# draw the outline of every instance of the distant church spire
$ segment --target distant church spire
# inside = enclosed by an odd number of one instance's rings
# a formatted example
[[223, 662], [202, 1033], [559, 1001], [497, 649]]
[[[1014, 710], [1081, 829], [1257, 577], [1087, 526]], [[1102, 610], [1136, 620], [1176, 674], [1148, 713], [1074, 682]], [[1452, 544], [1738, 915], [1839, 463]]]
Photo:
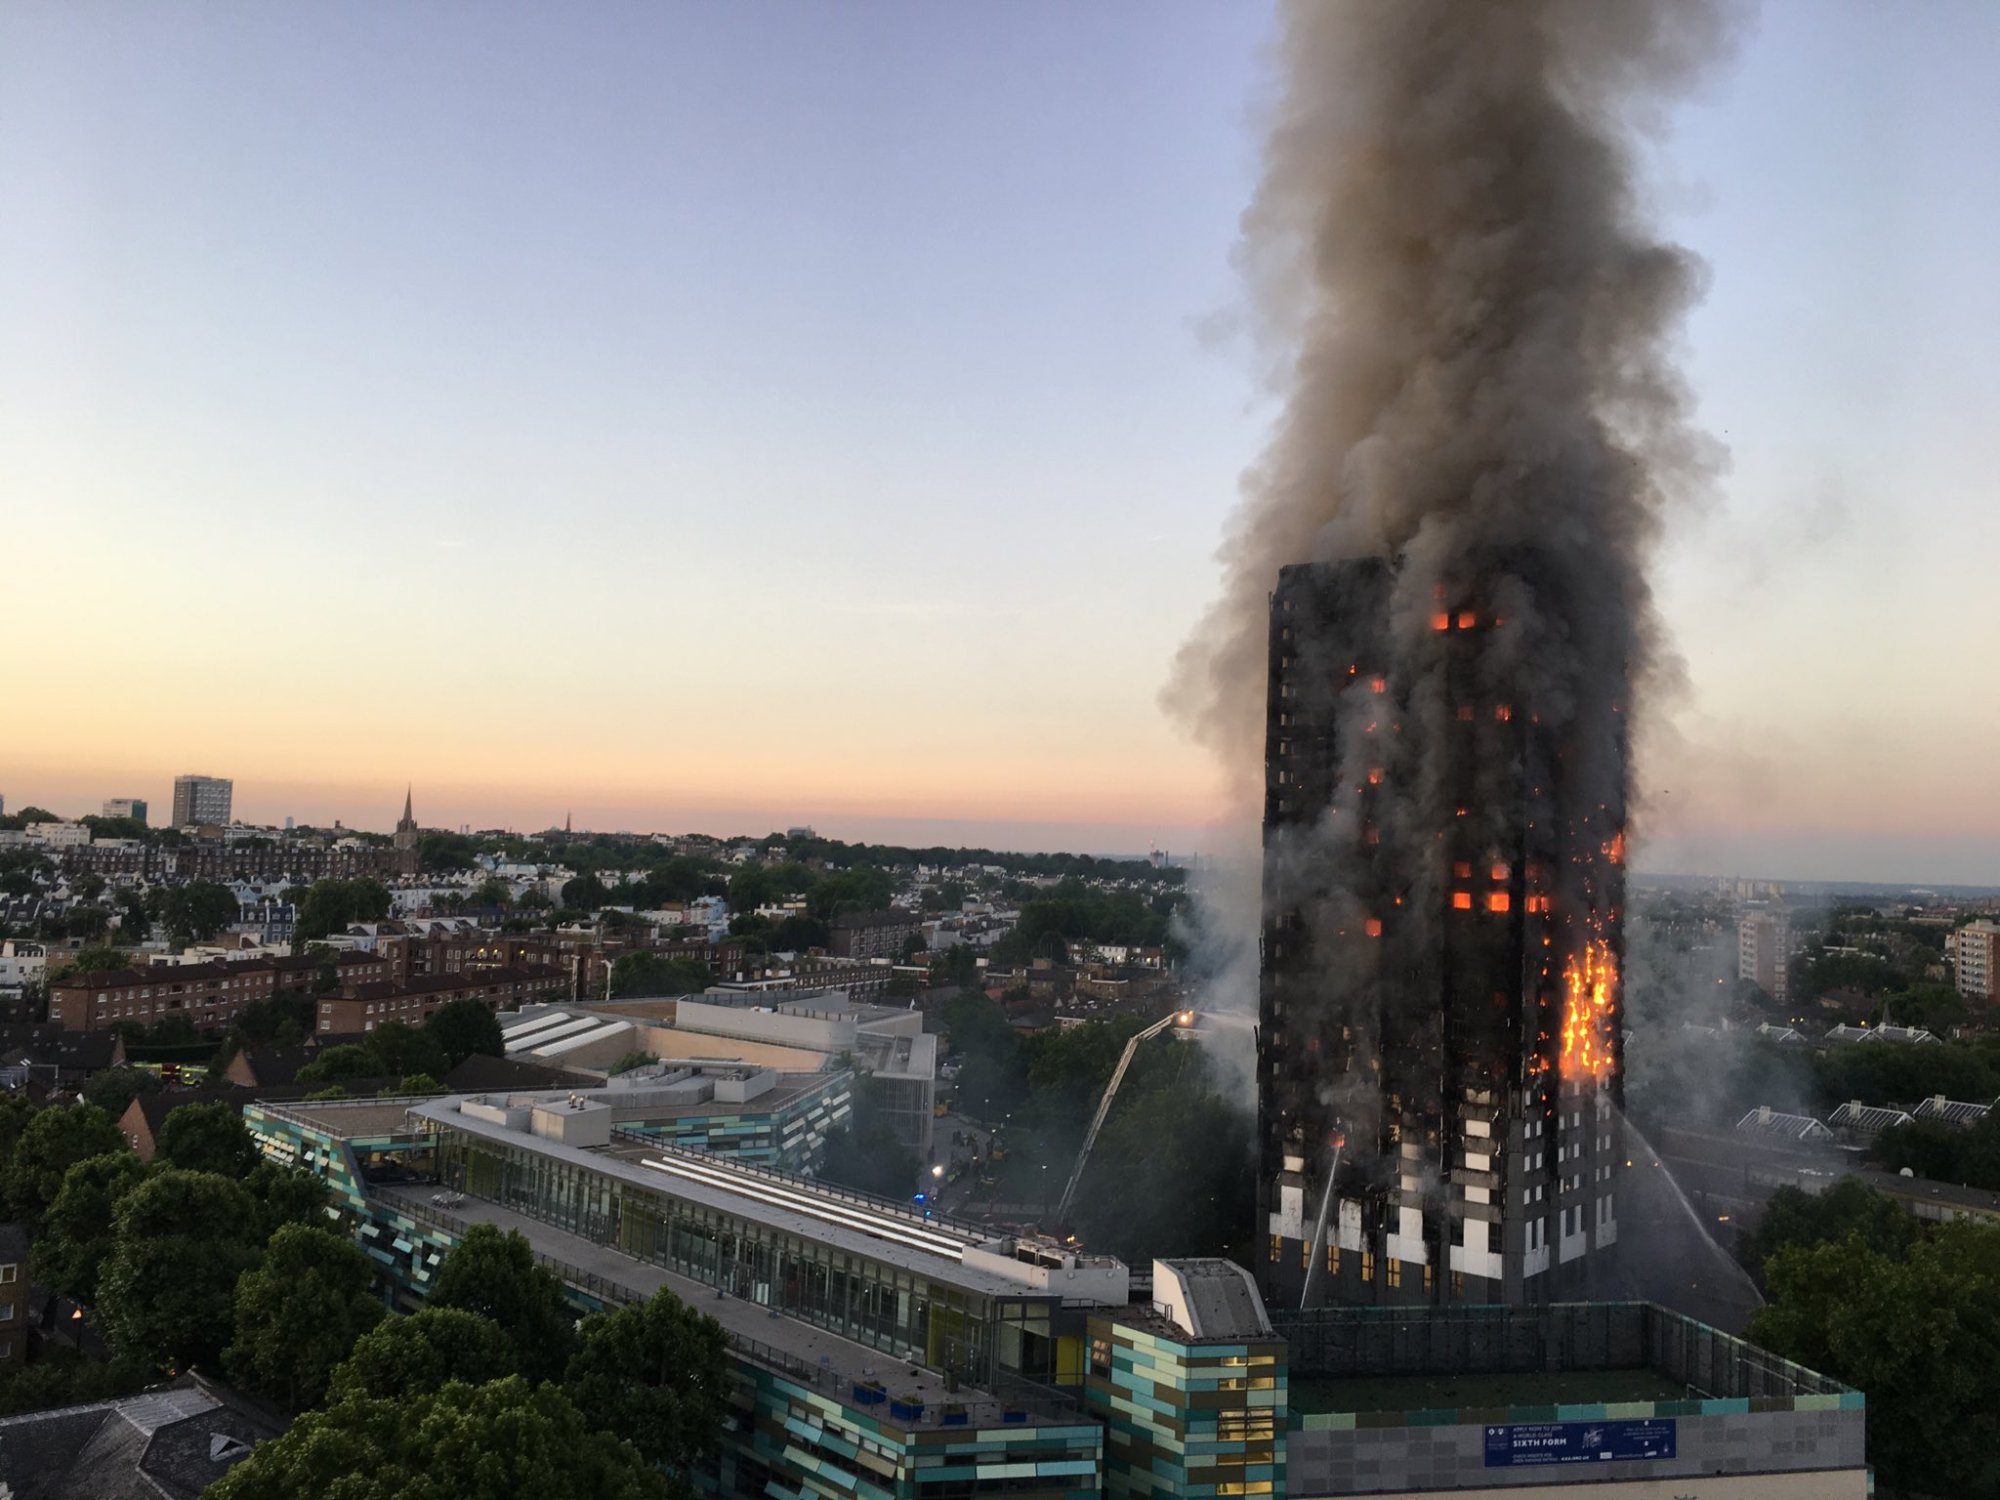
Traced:
[[564, 830], [566, 836], [572, 832], [572, 816], [570, 812], [566, 810]]
[[391, 842], [396, 849], [415, 849], [419, 839], [419, 829], [413, 815], [413, 788], [406, 784], [406, 800], [402, 816], [397, 825]]

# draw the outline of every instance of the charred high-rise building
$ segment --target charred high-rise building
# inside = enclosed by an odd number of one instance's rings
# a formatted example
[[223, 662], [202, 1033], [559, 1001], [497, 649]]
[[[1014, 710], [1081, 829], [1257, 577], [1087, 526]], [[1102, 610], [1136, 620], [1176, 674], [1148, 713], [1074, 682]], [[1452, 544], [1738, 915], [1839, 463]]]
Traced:
[[1259, 1036], [1259, 1261], [1266, 1294], [1279, 1306], [1364, 1301], [1524, 1302], [1574, 1294], [1615, 1244], [1621, 1041], [1619, 1013], [1625, 746], [1621, 681], [1602, 701], [1552, 700], [1563, 677], [1522, 658], [1546, 636], [1507, 618], [1510, 601], [1527, 611], [1531, 593], [1514, 571], [1491, 583], [1420, 584], [1383, 559], [1285, 567], [1271, 599]]

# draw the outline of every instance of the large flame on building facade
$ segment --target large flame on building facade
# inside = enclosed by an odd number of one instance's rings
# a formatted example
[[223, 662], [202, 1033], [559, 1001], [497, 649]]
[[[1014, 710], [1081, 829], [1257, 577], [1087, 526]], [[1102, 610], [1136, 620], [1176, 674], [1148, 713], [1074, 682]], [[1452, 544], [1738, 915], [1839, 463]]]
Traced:
[[1601, 1079], [1609, 1075], [1613, 1066], [1612, 1037], [1618, 985], [1617, 961], [1610, 942], [1595, 936], [1566, 961], [1564, 973], [1564, 1007], [1560, 1072], [1564, 1079]]

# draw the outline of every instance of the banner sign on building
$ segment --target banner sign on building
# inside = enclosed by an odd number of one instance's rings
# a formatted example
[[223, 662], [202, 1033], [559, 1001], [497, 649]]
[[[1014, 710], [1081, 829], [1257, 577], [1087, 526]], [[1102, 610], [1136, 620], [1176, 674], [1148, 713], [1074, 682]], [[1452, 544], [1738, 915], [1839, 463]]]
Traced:
[[1515, 1467], [1605, 1461], [1668, 1459], [1676, 1454], [1676, 1422], [1672, 1419], [1653, 1419], [1485, 1426], [1484, 1432], [1485, 1467]]

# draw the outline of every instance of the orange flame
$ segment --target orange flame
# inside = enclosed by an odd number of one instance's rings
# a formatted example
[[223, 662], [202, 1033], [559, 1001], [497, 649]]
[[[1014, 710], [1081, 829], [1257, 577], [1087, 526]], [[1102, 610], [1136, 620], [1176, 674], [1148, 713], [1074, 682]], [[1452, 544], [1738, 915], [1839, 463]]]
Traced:
[[1610, 945], [1602, 939], [1591, 939], [1580, 954], [1570, 956], [1565, 965], [1564, 978], [1566, 994], [1562, 1039], [1561, 1072], [1564, 1078], [1603, 1078], [1611, 1068], [1609, 1037], [1618, 976]]

